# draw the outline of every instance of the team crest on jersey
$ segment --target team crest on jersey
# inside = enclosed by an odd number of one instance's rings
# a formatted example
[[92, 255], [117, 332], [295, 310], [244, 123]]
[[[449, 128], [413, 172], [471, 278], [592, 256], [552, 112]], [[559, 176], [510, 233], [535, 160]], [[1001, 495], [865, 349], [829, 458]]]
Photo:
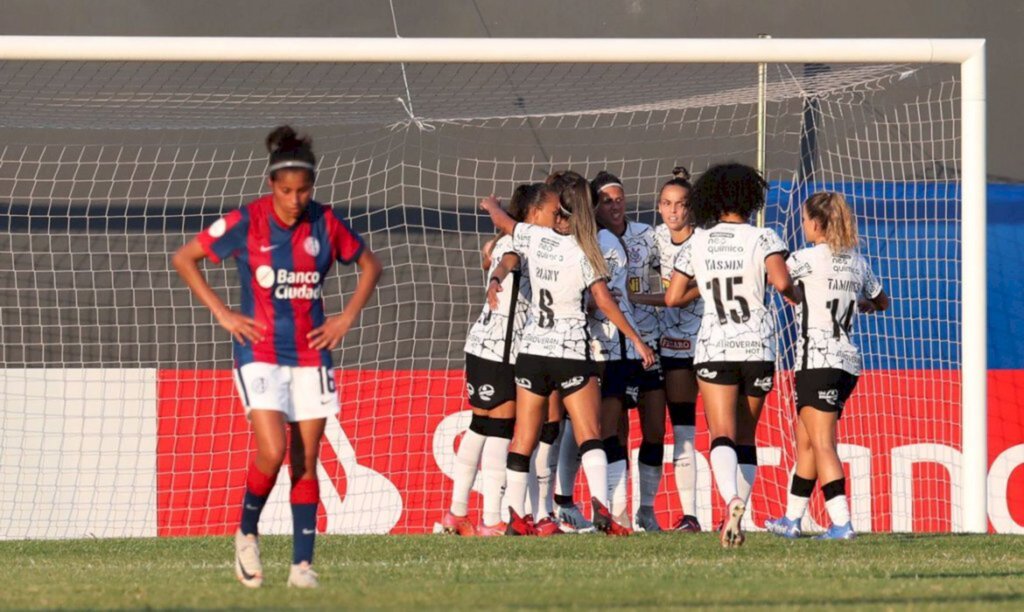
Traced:
[[320, 252], [320, 243], [314, 236], [310, 236], [305, 239], [303, 243], [303, 247], [306, 253], [312, 257], [316, 257]]
[[770, 391], [772, 387], [772, 376], [767, 376], [769, 377], [758, 378], [754, 381], [753, 385], [758, 388], [766, 392]]
[[582, 384], [584, 380], [584, 376], [575, 376], [562, 382], [560, 386], [564, 389], [569, 389], [576, 386]]
[[520, 377], [516, 377], [515, 380], [516, 385], [525, 389], [532, 389], [532, 385], [531, 381], [527, 378]]
[[491, 400], [494, 394], [495, 390], [493, 386], [489, 384], [486, 384], [479, 387], [478, 392], [478, 396], [481, 400], [486, 401]]
[[697, 373], [701, 378], [708, 379], [715, 379], [719, 373], [717, 371], [713, 371], [707, 368], [700, 368]]
[[838, 390], [834, 389], [830, 389], [825, 391], [818, 391], [818, 398], [826, 402], [831, 406], [835, 406], [837, 404], [839, 395]]

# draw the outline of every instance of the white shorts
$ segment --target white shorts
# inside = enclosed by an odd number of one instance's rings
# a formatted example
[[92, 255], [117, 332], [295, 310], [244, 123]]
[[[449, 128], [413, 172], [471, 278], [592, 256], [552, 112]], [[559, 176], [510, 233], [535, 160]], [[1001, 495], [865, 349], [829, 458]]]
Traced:
[[332, 369], [324, 367], [309, 367], [285, 366], [267, 363], [253, 362], [233, 370], [236, 387], [244, 404], [247, 418], [252, 410], [274, 410], [284, 413], [287, 422], [293, 422], [331, 417], [339, 413], [338, 397]]

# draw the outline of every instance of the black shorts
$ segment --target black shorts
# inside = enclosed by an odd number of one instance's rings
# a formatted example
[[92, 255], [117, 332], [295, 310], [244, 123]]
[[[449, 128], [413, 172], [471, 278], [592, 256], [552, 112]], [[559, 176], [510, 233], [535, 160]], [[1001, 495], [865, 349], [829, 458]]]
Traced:
[[660, 359], [654, 362], [656, 363], [649, 369], [644, 370], [642, 362], [636, 362], [636, 381], [640, 393], [646, 393], [652, 391], [663, 389], [664, 383], [664, 376]]
[[684, 358], [668, 357], [662, 356], [660, 359], [662, 369], [666, 372], [674, 370], [694, 370], [694, 358]]
[[639, 394], [639, 388], [636, 381], [638, 369], [642, 367], [637, 361], [629, 360], [614, 360], [596, 363], [598, 373], [600, 381], [602, 399], [609, 398], [618, 398], [623, 401], [624, 407], [628, 408], [637, 406]]
[[564, 398], [583, 388], [591, 377], [597, 376], [597, 368], [594, 362], [588, 361], [547, 357], [527, 354], [519, 354], [515, 366], [515, 384], [535, 394], [547, 397], [554, 391], [559, 391], [560, 395]]
[[806, 405], [825, 412], [838, 412], [841, 417], [844, 405], [852, 393], [859, 378], [841, 369], [823, 368], [817, 369], [797, 370], [795, 377], [795, 400], [798, 411]]
[[490, 410], [504, 403], [515, 400], [516, 392], [514, 380], [514, 364], [491, 361], [466, 353], [465, 360], [467, 397], [470, 405], [475, 408]]
[[772, 390], [775, 369], [774, 362], [759, 361], [757, 362], [706, 362], [695, 365], [698, 379], [708, 383], [726, 385], [738, 385], [740, 394], [749, 397], [764, 397]]

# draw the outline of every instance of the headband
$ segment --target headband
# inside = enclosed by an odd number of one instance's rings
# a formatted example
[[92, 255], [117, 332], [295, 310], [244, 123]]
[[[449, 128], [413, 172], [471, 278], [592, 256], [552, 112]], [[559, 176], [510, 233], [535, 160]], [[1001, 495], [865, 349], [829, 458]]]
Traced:
[[603, 185], [596, 191], [599, 193], [603, 192], [606, 189], [612, 187], [617, 187], [624, 190], [623, 185], [617, 182], [611, 182]]
[[560, 203], [559, 204], [559, 212], [562, 216], [567, 217], [571, 217], [573, 213], [566, 208]]
[[305, 169], [315, 173], [315, 166], [308, 162], [300, 160], [285, 160], [273, 164], [268, 167], [267, 172], [268, 175], [278, 170], [285, 169]]

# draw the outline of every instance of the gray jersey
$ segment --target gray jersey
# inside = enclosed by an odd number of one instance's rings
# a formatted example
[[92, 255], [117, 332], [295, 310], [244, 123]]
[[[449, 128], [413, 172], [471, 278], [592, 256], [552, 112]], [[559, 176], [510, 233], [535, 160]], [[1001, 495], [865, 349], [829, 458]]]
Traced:
[[[627, 288], [633, 293], [647, 293], [651, 291], [651, 273], [659, 270], [661, 262], [654, 230], [650, 225], [628, 221], [625, 231], [620, 237], [626, 249], [628, 264]], [[653, 348], [657, 348], [660, 329], [657, 307], [638, 304], [632, 307], [637, 330], [646, 344]]]
[[597, 275], [574, 237], [559, 234], [552, 229], [525, 223], [516, 223], [513, 234], [513, 249], [526, 261], [531, 289], [531, 299], [529, 315], [524, 328], [519, 353], [575, 360], [591, 359], [584, 294], [593, 283], [604, 279]]
[[[587, 318], [591, 337], [591, 356], [596, 361], [609, 361], [625, 359], [638, 359], [635, 348], [618, 329], [599, 309], [591, 308]], [[629, 301], [627, 292], [628, 274], [628, 256], [623, 244], [612, 232], [603, 229], [598, 232], [598, 242], [609, 271], [608, 288], [617, 295], [617, 304], [631, 325], [635, 325], [633, 313], [634, 305]]]
[[[659, 349], [661, 356], [682, 359], [694, 357], [697, 337], [700, 327], [705, 303], [701, 297], [686, 306], [681, 308], [659, 308], [660, 339]], [[655, 236], [660, 262], [661, 281], [662, 289], [667, 289], [674, 271], [674, 262], [679, 250], [692, 236], [679, 244], [673, 243], [670, 229], [662, 223], [655, 228]]]
[[776, 356], [776, 334], [775, 315], [765, 304], [766, 257], [773, 254], [788, 255], [787, 248], [775, 231], [767, 228], [758, 228], [745, 223], [723, 223], [693, 235], [679, 250], [674, 266], [679, 272], [696, 279], [705, 307], [696, 347], [695, 363], [722, 362], [774, 361]]
[[[529, 310], [530, 296], [530, 284], [525, 262], [521, 259], [519, 268], [506, 276], [502, 284], [502, 291], [498, 293], [498, 307], [493, 311], [486, 302], [480, 315], [469, 332], [465, 346], [465, 352], [489, 361], [508, 363], [515, 363], [515, 357]], [[497, 240], [491, 254], [492, 261], [488, 273], [488, 279], [494, 274], [504, 255], [512, 251], [512, 238], [506, 235]]]
[[804, 300], [797, 308], [797, 322], [799, 331], [796, 368], [800, 370], [823, 368], [841, 369], [858, 377], [862, 367], [862, 359], [859, 349], [851, 340], [850, 335], [857, 313], [857, 301], [861, 296], [872, 299], [881, 294], [882, 286], [864, 258], [856, 252], [834, 254], [826, 243], [794, 252], [786, 262], [793, 280], [803, 288]]

